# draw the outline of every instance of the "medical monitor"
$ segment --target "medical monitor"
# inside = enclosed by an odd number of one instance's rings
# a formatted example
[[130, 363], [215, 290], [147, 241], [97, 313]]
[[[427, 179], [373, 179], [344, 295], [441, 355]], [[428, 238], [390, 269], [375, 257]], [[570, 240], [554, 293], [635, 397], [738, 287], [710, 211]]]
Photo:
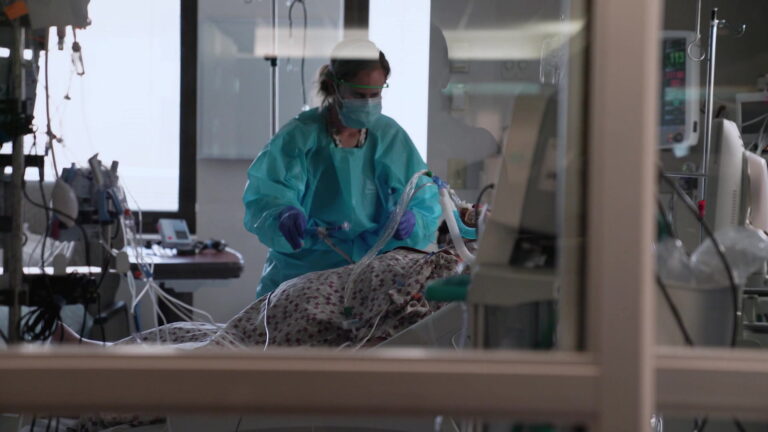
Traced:
[[736, 95], [736, 122], [740, 129], [744, 143], [749, 148], [757, 143], [761, 129], [763, 130], [766, 135], [765, 139], [768, 143], [768, 92], [758, 92], [754, 93], [740, 93]]
[[707, 190], [705, 212], [705, 219], [715, 232], [727, 227], [744, 225], [745, 217], [745, 200], [742, 196], [745, 170], [745, 149], [737, 126], [733, 121], [722, 119], [717, 119], [713, 122], [710, 160], [707, 179]]
[[552, 281], [555, 273], [557, 252], [557, 179], [558, 107], [557, 92], [541, 95], [518, 96], [503, 149], [498, 177], [495, 184], [491, 211], [480, 239], [476, 263], [477, 270], [473, 275], [470, 296], [470, 302], [514, 305], [554, 298]]
[[757, 229], [768, 232], [768, 165], [763, 157], [751, 152], [745, 152], [745, 159], [746, 159], [748, 190], [746, 206], [746, 220], [749, 225]]
[[685, 31], [667, 31], [663, 33], [662, 48], [662, 70], [660, 135], [659, 140], [660, 148], [668, 148], [692, 146], [698, 143], [699, 121], [699, 64], [691, 59], [687, 53], [687, 47], [694, 39], [694, 33]]

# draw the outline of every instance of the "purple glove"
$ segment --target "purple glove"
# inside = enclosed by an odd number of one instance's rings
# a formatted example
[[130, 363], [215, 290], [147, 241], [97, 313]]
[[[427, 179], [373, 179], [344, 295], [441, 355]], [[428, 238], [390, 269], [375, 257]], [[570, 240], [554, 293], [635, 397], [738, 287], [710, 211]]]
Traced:
[[303, 244], [302, 240], [305, 235], [307, 220], [302, 210], [293, 206], [287, 206], [279, 213], [279, 230], [294, 250], [300, 250]]
[[396, 240], [404, 240], [408, 238], [412, 233], [414, 229], [416, 220], [415, 215], [411, 210], [406, 210], [403, 214], [395, 231], [393, 235]]

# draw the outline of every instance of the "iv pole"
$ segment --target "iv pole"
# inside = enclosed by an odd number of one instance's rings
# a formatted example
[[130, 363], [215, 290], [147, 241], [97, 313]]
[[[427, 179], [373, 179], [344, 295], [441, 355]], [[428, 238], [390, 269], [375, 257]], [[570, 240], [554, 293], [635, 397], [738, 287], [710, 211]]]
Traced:
[[[691, 47], [700, 40], [699, 24], [701, 11], [701, 0], [699, 0], [697, 9], [696, 40], [687, 46], [687, 55], [696, 62], [707, 59], [707, 74], [705, 96], [704, 131], [703, 145], [700, 168], [697, 173], [669, 173], [671, 177], [697, 178], [699, 187], [699, 210], [703, 218], [706, 211], [707, 185], [711, 148], [714, 96], [714, 88], [716, 64], [716, 51], [718, 30], [726, 25], [726, 21], [719, 18], [717, 8], [712, 8], [710, 19], [710, 29], [707, 53], [699, 58], [692, 56]], [[742, 24], [736, 33], [737, 37], [742, 35], [747, 27]], [[700, 240], [703, 244], [705, 238], [705, 232], [700, 229]]]
[[278, 125], [278, 111], [279, 107], [278, 100], [279, 93], [277, 45], [278, 30], [277, 25], [277, 0], [272, 0], [272, 54], [266, 58], [270, 63], [271, 72], [270, 89], [270, 137], [272, 137], [276, 134]]
[[713, 117], [714, 91], [715, 70], [716, 62], [716, 54], [717, 32], [721, 22], [718, 18], [718, 9], [714, 8], [711, 12], [710, 31], [707, 58], [707, 69], [706, 92], [705, 103], [704, 126], [705, 133], [704, 138], [702, 160], [702, 170], [703, 176], [700, 180], [700, 190], [701, 198], [706, 204], [707, 185], [709, 162], [711, 147], [711, 141]]
[[[12, 144], [12, 170], [10, 186], [10, 190], [6, 190], [6, 203], [10, 209], [11, 229], [3, 244], [4, 254], [3, 265], [5, 282], [10, 289], [12, 297], [9, 309], [8, 338], [10, 343], [17, 342], [20, 338], [19, 330], [20, 310], [20, 295], [22, 290], [23, 272], [22, 251], [23, 247], [22, 234], [22, 192], [24, 172], [24, 161], [23, 136], [16, 131]], [[25, 72], [22, 65], [26, 31], [17, 19], [12, 22], [13, 37], [12, 56], [12, 70], [13, 82], [12, 93], [15, 100], [14, 108], [17, 114], [21, 116], [23, 102], [26, 97], [25, 80]]]

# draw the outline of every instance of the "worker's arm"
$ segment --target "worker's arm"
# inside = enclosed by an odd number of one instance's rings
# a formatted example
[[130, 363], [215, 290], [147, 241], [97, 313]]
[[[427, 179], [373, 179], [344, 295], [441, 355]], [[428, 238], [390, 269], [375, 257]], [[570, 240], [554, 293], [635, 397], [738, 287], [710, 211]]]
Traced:
[[296, 134], [289, 130], [281, 132], [273, 138], [248, 169], [248, 181], [243, 196], [243, 201], [245, 209], [244, 226], [247, 230], [257, 235], [260, 241], [273, 250], [284, 253], [289, 253], [295, 251], [278, 229], [280, 211], [290, 205], [302, 210], [308, 216], [300, 201], [306, 186], [307, 166], [303, 142], [297, 139]]
[[[384, 181], [389, 184], [385, 185], [394, 193], [391, 197], [390, 212], [394, 209], [408, 182], [415, 173], [428, 168], [405, 131], [399, 127], [391, 139], [392, 141], [379, 156], [378, 161], [385, 169]], [[414, 229], [410, 236], [402, 240], [391, 239], [383, 250], [390, 250], [399, 246], [407, 246], [422, 249], [435, 241], [438, 224], [441, 214], [438, 191], [431, 179], [426, 176], [422, 176], [417, 183], [416, 190], [407, 208], [415, 214], [415, 224]]]

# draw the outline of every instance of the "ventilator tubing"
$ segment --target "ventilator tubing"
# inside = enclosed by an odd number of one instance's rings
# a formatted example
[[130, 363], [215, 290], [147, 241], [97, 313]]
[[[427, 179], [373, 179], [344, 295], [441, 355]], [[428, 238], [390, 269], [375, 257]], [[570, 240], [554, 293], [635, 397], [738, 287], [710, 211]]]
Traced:
[[470, 265], [474, 262], [475, 256], [467, 249], [462, 237], [454, 215], [456, 211], [455, 206], [449, 195], [447, 188], [440, 188], [440, 202], [446, 224], [447, 224], [453, 243], [459, 255], [466, 265]]
[[371, 260], [377, 256], [379, 252], [387, 243], [390, 240], [396, 229], [402, 216], [407, 209], [410, 201], [415, 193], [417, 184], [420, 177], [428, 173], [428, 170], [423, 170], [414, 174], [406, 185], [401, 195], [396, 208], [391, 214], [381, 235], [374, 245], [354, 266], [345, 286], [344, 297], [345, 306], [348, 306], [348, 302], [353, 284], [359, 272], [363, 270]]

